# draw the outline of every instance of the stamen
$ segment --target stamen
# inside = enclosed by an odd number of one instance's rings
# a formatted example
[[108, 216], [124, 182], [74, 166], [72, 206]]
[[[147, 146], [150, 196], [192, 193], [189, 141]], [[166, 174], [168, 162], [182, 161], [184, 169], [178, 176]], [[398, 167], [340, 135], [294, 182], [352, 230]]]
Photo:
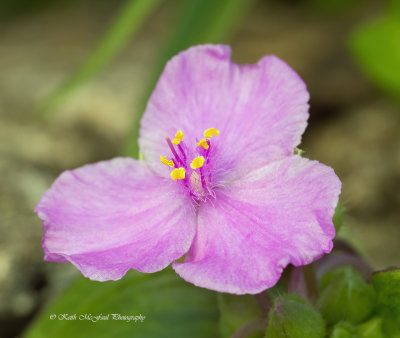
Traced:
[[203, 156], [199, 156], [195, 158], [194, 158], [190, 165], [192, 169], [197, 169], [202, 167], [204, 163], [205, 159]]
[[184, 165], [183, 161], [181, 160], [174, 147], [169, 137], [167, 135], [166, 140], [166, 141], [177, 162], [182, 165]]
[[171, 173], [171, 178], [174, 180], [181, 179], [185, 179], [185, 169], [183, 168], [178, 168], [174, 169]]
[[171, 167], [174, 167], [174, 163], [173, 160], [169, 160], [165, 158], [167, 157], [164, 156], [160, 156], [160, 160], [162, 163]]
[[178, 130], [175, 136], [174, 140], [172, 140], [172, 143], [175, 145], [180, 145], [178, 144], [182, 141], [184, 134], [181, 130]]
[[[182, 140], [185, 134], [180, 130], [177, 131], [175, 138], [171, 141], [170, 137], [166, 136], [166, 141], [172, 153], [172, 157], [160, 156], [160, 161], [171, 168], [170, 176], [172, 180], [182, 180], [182, 184], [196, 203], [207, 200], [208, 197], [215, 197], [215, 193], [213, 189], [215, 185], [213, 181], [212, 172], [212, 166], [210, 166], [210, 152], [214, 150], [210, 140], [214, 136], [219, 135], [220, 131], [215, 128], [210, 128], [204, 131], [204, 138], [199, 141], [195, 139], [197, 146], [201, 148], [190, 150]], [[199, 156], [193, 155], [193, 150]]]
[[204, 149], [208, 149], [209, 148], [209, 144], [208, 144], [206, 139], [204, 139], [200, 140], [198, 143], [197, 141], [197, 146], [200, 147], [202, 146]]
[[215, 136], [219, 135], [220, 131], [214, 128], [210, 128], [204, 131], [204, 137], [207, 139], [211, 139], [215, 134]]
[[180, 145], [179, 143], [178, 148], [183, 158], [183, 162], [186, 163], [186, 155], [184, 150], [181, 144]]

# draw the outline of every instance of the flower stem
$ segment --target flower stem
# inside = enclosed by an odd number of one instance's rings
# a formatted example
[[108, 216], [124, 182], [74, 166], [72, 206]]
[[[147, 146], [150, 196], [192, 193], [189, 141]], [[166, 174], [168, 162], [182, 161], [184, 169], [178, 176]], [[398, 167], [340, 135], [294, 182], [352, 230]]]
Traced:
[[258, 306], [259, 306], [261, 313], [263, 317], [267, 317], [270, 309], [272, 306], [273, 302], [271, 296], [267, 290], [264, 291], [258, 294], [255, 294], [254, 297]]
[[315, 300], [318, 294], [318, 285], [316, 277], [316, 273], [314, 264], [312, 263], [303, 267], [304, 275], [307, 291], [308, 296], [311, 300]]
[[248, 323], [242, 327], [232, 335], [232, 338], [244, 338], [248, 337], [252, 334], [258, 333], [258, 332], [262, 333], [266, 331], [267, 324], [267, 320], [265, 318], [263, 319], [257, 319]]

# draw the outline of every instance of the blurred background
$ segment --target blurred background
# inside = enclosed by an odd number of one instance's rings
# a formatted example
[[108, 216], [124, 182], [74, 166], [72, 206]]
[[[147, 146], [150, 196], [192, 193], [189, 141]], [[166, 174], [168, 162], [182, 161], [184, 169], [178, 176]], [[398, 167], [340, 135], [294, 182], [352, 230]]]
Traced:
[[342, 200], [346, 215], [340, 235], [353, 243], [376, 270], [400, 264], [400, 259], [400, 1], [360, 0], [206, 0], [0, 0], [0, 337], [14, 337], [20, 334], [45, 304], [57, 295], [80, 274], [72, 265], [43, 262], [41, 221], [32, 212], [40, 196], [63, 170], [120, 155], [137, 156], [136, 142], [138, 123], [148, 97], [166, 61], [173, 55], [191, 45], [208, 42], [222, 42], [232, 45], [234, 62], [253, 63], [266, 54], [276, 54], [294, 68], [306, 82], [311, 96], [311, 118], [301, 146], [306, 156], [332, 166], [343, 181]]

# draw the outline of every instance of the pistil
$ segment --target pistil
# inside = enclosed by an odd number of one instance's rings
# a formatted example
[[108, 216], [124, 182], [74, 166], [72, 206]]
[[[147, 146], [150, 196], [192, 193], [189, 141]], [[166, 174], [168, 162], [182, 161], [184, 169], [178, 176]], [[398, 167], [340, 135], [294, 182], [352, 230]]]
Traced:
[[209, 189], [206, 183], [203, 172], [203, 168], [202, 167], [198, 170], [200, 171], [201, 183], [204, 191], [207, 191], [205, 192], [210, 193]]

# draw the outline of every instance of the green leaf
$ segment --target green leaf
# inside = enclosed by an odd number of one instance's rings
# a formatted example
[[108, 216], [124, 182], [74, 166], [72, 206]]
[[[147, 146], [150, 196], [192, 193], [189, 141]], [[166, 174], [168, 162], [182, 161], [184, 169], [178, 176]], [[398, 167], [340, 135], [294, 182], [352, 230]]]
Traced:
[[400, 270], [388, 270], [390, 271], [377, 272], [372, 275], [372, 284], [377, 294], [379, 304], [389, 308], [394, 313], [400, 314]]
[[321, 293], [319, 298], [317, 304], [328, 324], [334, 324], [340, 321], [348, 321], [356, 324], [361, 322], [369, 316], [373, 310], [376, 302], [375, 298], [376, 296], [372, 286], [368, 285], [356, 271], [349, 267], [341, 267], [328, 272], [321, 280]]
[[333, 338], [359, 338], [357, 332], [357, 330], [355, 326], [347, 322], [342, 321], [335, 325], [330, 336], [328, 337]]
[[[25, 338], [36, 338], [55, 337], [59, 338], [84, 337], [212, 337], [218, 337], [218, 314], [216, 293], [204, 289], [198, 288], [182, 280], [172, 270], [168, 269], [154, 274], [141, 274], [135, 271], [130, 271], [121, 281], [95, 282], [82, 278], [75, 283], [48, 308], [43, 312], [26, 334]], [[131, 316], [145, 315], [143, 322], [113, 320], [111, 314], [117, 314]], [[98, 315], [109, 315], [109, 319], [92, 322], [88, 320], [79, 320], [80, 316], [85, 314]], [[59, 316], [65, 314], [76, 315], [76, 320], [49, 319], [52, 314]]]
[[400, 337], [400, 269], [392, 270], [377, 272], [372, 275], [372, 284], [377, 294], [378, 306], [381, 314], [384, 319], [383, 330], [389, 337]]
[[[222, 293], [218, 293], [218, 303], [221, 316], [220, 319], [220, 332], [222, 337], [230, 337], [241, 328], [250, 323], [256, 323], [263, 318], [253, 295], [245, 295], [241, 296]], [[263, 336], [263, 332], [261, 330], [258, 334], [248, 335], [248, 337], [258, 337]]]
[[388, 14], [372, 22], [370, 22], [358, 28], [352, 35], [350, 41], [350, 47], [351, 51], [361, 68], [370, 79], [379, 87], [400, 99], [400, 13], [398, 1], [393, 1], [392, 11], [388, 11]]
[[52, 93], [42, 102], [38, 109], [39, 114], [46, 115], [53, 112], [72, 95], [74, 91], [103, 69], [116, 55], [126, 44], [128, 41], [138, 30], [155, 8], [159, 4], [160, 0], [127, 0], [125, 4], [117, 15], [115, 20], [106, 34], [97, 47], [79, 69], [74, 73]]
[[325, 336], [325, 324], [322, 317], [314, 308], [298, 295], [292, 294], [288, 294], [277, 298], [270, 313], [270, 318], [267, 329], [266, 338], [305, 338], [321, 338]]
[[358, 330], [359, 336], [361, 338], [385, 338], [385, 337], [382, 332], [382, 318], [376, 317], [358, 326]]
[[122, 154], [137, 157], [139, 151], [137, 142], [139, 131], [139, 123], [142, 113], [158, 79], [166, 63], [171, 57], [193, 45], [208, 43], [220, 43], [226, 41], [229, 36], [254, 2], [256, 0], [189, 0], [182, 0], [180, 13], [175, 21], [176, 23], [170, 36], [158, 54], [159, 58], [150, 77], [148, 85], [143, 97], [142, 103], [139, 109], [140, 114], [136, 114], [133, 122], [132, 129], [128, 136]]
[[333, 330], [329, 338], [384, 338], [389, 336], [384, 335], [382, 331], [382, 318], [375, 317], [357, 327], [347, 322], [340, 322], [334, 326]]

